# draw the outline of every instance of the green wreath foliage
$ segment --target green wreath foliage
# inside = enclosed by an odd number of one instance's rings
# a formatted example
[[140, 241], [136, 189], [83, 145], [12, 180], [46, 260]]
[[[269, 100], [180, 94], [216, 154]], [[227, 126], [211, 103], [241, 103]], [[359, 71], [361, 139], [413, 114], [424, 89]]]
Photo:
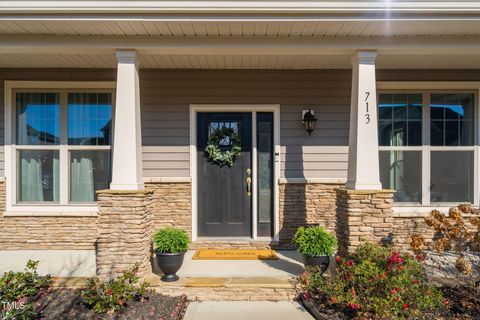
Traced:
[[[241, 151], [241, 142], [238, 135], [234, 131], [232, 128], [223, 127], [216, 130], [211, 136], [204, 151], [207, 158], [212, 162], [222, 166], [226, 165], [230, 167], [234, 164]], [[226, 137], [230, 138], [231, 146], [230, 150], [223, 151], [220, 146], [221, 139], [227, 138]]]

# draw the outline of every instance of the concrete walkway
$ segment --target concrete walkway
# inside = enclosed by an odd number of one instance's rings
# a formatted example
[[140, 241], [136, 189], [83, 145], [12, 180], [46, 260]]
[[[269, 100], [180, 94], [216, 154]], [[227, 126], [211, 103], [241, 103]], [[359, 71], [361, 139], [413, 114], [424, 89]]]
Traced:
[[219, 302], [204, 301], [206, 302], [191, 302], [188, 307], [185, 315], [184, 320], [243, 320], [248, 319], [253, 320], [258, 319], [267, 320], [271, 319], [278, 320], [310, 320], [314, 318], [301, 306], [297, 303], [284, 301], [280, 302], [246, 301], [230, 302], [217, 301]]

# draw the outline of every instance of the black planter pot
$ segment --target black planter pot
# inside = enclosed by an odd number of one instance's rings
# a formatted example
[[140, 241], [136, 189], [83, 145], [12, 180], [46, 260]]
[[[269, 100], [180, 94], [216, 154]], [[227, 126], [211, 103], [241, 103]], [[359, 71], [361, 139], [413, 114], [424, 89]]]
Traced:
[[330, 257], [328, 256], [315, 256], [306, 254], [302, 254], [303, 262], [306, 267], [308, 266], [312, 266], [313, 267], [317, 266], [321, 269], [322, 274], [327, 270], [330, 263]]
[[173, 282], [178, 280], [180, 278], [175, 274], [179, 270], [183, 263], [185, 253], [163, 253], [155, 252], [156, 256], [156, 261], [159, 268], [164, 272], [164, 276], [161, 277], [161, 280], [165, 282]]

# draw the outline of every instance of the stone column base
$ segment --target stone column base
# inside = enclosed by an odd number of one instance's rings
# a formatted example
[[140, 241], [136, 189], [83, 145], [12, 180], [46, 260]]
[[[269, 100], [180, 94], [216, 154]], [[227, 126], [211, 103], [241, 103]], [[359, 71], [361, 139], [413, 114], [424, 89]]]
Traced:
[[358, 190], [336, 189], [337, 195], [337, 235], [339, 243], [339, 253], [343, 254], [354, 251], [362, 242], [379, 242], [393, 234], [393, 190]]
[[130, 268], [136, 263], [140, 264], [139, 275], [143, 277], [151, 273], [152, 269], [151, 264], [152, 250], [151, 239], [153, 227], [153, 211], [151, 208], [151, 191], [133, 191], [104, 190], [97, 192], [98, 196], [99, 215], [98, 216], [98, 229], [99, 235], [96, 248], [97, 266], [97, 276], [101, 279], [107, 279], [120, 275], [123, 270]]

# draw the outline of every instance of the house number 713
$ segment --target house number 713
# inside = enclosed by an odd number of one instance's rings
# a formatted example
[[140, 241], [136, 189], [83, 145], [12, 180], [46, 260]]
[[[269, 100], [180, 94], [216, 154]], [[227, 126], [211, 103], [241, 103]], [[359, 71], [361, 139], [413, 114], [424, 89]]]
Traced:
[[370, 92], [365, 92], [365, 94], [366, 98], [365, 96], [366, 111], [365, 116], [366, 124], [369, 124], [371, 120], [370, 118], [369, 109], [369, 105], [368, 101], [370, 94]]

